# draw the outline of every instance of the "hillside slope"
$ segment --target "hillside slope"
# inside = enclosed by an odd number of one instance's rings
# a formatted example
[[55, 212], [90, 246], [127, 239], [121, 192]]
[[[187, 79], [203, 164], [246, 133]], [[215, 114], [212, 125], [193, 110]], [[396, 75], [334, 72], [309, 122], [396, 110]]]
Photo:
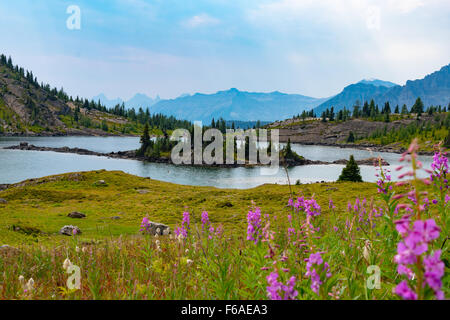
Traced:
[[[401, 115], [396, 115], [394, 120], [387, 123], [383, 121], [376, 121], [368, 119], [350, 119], [343, 121], [323, 122], [318, 119], [314, 120], [310, 119], [305, 121], [298, 119], [291, 119], [280, 122], [275, 122], [266, 127], [273, 129], [279, 129], [279, 137], [281, 142], [286, 142], [289, 140], [293, 143], [321, 145], [326, 145], [356, 147], [370, 146], [384, 151], [397, 152], [402, 151], [409, 145], [411, 137], [420, 137], [419, 141], [422, 145], [422, 153], [431, 153], [433, 144], [445, 139], [449, 132], [450, 118], [450, 113], [434, 114], [433, 115], [423, 114], [419, 121], [415, 116]], [[347, 142], [351, 131], [355, 137], [355, 142]], [[375, 134], [379, 139], [374, 139]], [[407, 131], [400, 134], [402, 130]]]
[[[11, 60], [7, 61], [3, 55], [0, 64], [0, 135], [106, 135], [128, 133], [134, 133], [130, 129], [131, 125], [127, 119], [120, 117], [91, 108], [84, 108], [82, 101], [75, 101], [69, 98], [62, 90], [52, 89], [47, 85], [39, 84], [31, 72], [25, 71], [17, 66], [13, 66]], [[129, 130], [124, 130], [127, 126]]]

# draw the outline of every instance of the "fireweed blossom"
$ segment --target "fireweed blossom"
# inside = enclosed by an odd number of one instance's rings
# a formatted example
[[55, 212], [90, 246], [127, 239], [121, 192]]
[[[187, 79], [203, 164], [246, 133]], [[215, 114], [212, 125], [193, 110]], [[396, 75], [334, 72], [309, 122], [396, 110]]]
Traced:
[[329, 209], [333, 209], [332, 210], [336, 209], [336, 206], [335, 206], [333, 201], [330, 197], [329, 202]]
[[320, 286], [326, 281], [326, 279], [331, 277], [330, 269], [328, 263], [323, 261], [321, 253], [312, 253], [309, 258], [304, 260], [308, 263], [306, 265], [307, 271], [305, 274], [306, 277], [310, 278], [311, 282], [311, 287], [312, 291], [319, 295]]
[[268, 285], [267, 288], [268, 297], [272, 300], [295, 300], [298, 294], [298, 291], [294, 289], [296, 282], [296, 278], [293, 276], [288, 280], [286, 285], [278, 281], [279, 276], [277, 272], [272, 272], [267, 278]]
[[449, 186], [447, 177], [449, 168], [448, 165], [447, 153], [441, 152], [441, 147], [442, 146], [438, 145], [438, 152], [435, 153], [431, 166], [431, 170], [425, 170], [430, 174], [429, 181], [432, 185], [437, 197], [433, 200], [433, 204], [437, 204], [443, 216], [443, 221], [447, 221], [446, 216], [447, 205], [449, 198], [448, 192]]
[[247, 240], [252, 241], [256, 244], [258, 241], [262, 236], [262, 228], [261, 215], [260, 208], [258, 207], [254, 207], [253, 210], [249, 210], [247, 217], [248, 226], [247, 229]]
[[[446, 179], [446, 175], [448, 172], [449, 167], [448, 166], [448, 159], [446, 156], [447, 154], [440, 151], [435, 153], [433, 157], [433, 161], [431, 165], [432, 172], [430, 177], [431, 181], [435, 181], [441, 178], [442, 178]], [[447, 180], [446, 183], [447, 183], [449, 182]], [[448, 184], [447, 185], [446, 187], [448, 188]]]
[[391, 172], [387, 169], [383, 169], [382, 164], [382, 160], [380, 157], [378, 160], [377, 169], [376, 169], [378, 173], [374, 175], [380, 178], [377, 181], [377, 189], [378, 193], [381, 193], [386, 195], [392, 191], [393, 187], [391, 180], [391, 175], [388, 173]]
[[306, 199], [302, 196], [301, 195], [294, 203], [292, 199], [289, 199], [288, 205], [293, 207], [294, 208], [296, 212], [304, 211], [307, 215], [308, 216], [316, 216], [321, 214], [321, 208], [313, 197], [310, 198], [312, 199]]
[[313, 197], [309, 200], [305, 200], [305, 211], [308, 217], [309, 216], [316, 216], [321, 214], [321, 208]]
[[445, 300], [444, 294], [442, 290], [442, 280], [441, 280], [444, 275], [445, 266], [443, 262], [440, 260], [441, 250], [436, 250], [434, 253], [424, 258], [423, 262], [425, 271], [424, 275], [425, 281], [431, 289], [433, 289], [437, 299], [441, 300]]
[[148, 218], [149, 217], [144, 217], [142, 220], [140, 227], [140, 232], [144, 233], [148, 233], [150, 228], [150, 222]]
[[[369, 227], [373, 230], [376, 226], [375, 218], [383, 217], [383, 208], [376, 208], [371, 208], [371, 204], [369, 204], [365, 198], [362, 201], [357, 197], [353, 206], [349, 200], [348, 207], [348, 212], [354, 214], [354, 218], [360, 226], [356, 228], [359, 230], [364, 227]], [[348, 227], [348, 221], [347, 223], [347, 229]]]
[[[395, 222], [397, 230], [404, 240], [399, 242], [397, 248], [397, 254], [394, 258], [394, 262], [398, 264], [397, 271], [400, 275], [406, 275], [409, 280], [412, 280], [414, 276], [414, 269], [421, 260], [422, 255], [428, 251], [430, 243], [439, 237], [440, 229], [436, 224], [434, 219], [422, 220], [416, 220], [411, 227], [410, 214]], [[441, 289], [442, 283], [441, 279], [444, 274], [444, 265], [440, 258], [441, 251], [437, 250], [431, 255], [423, 257], [423, 263], [419, 267], [425, 270], [424, 275], [424, 280], [423, 287], [426, 283], [434, 292], [437, 299], [444, 299], [444, 295]], [[406, 280], [398, 284], [394, 291], [398, 295], [405, 299], [418, 299], [417, 294], [410, 289]]]
[[407, 281], [405, 280], [404, 280], [395, 288], [394, 292], [401, 297], [406, 300], [417, 300], [417, 295], [409, 286]]
[[202, 229], [203, 232], [210, 224], [209, 215], [207, 211], [203, 211], [201, 215]]
[[177, 237], [181, 235], [183, 238], [187, 238], [189, 231], [190, 227], [190, 213], [186, 211], [183, 213], [183, 217], [181, 227], [177, 227], [174, 231]]
[[214, 228], [211, 223], [209, 219], [209, 215], [207, 211], [203, 211], [201, 215], [202, 229], [202, 233], [207, 231], [209, 233], [208, 238], [208, 239], [212, 239], [214, 232]]

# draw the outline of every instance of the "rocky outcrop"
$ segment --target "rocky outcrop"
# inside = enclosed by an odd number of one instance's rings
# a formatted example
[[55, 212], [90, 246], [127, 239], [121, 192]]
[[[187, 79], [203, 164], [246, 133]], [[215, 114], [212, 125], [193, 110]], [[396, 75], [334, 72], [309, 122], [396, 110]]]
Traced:
[[145, 231], [151, 235], [166, 235], [170, 234], [170, 227], [164, 224], [155, 222], [149, 221], [148, 226]]
[[72, 153], [82, 155], [103, 156], [112, 158], [131, 159], [137, 159], [139, 160], [143, 158], [136, 157], [134, 150], [127, 151], [123, 151], [107, 153], [102, 153], [80, 148], [58, 147], [45, 147], [37, 146], [30, 144], [26, 142], [22, 142], [18, 145], [6, 147], [4, 149], [14, 150], [35, 151], [49, 151], [61, 153]]
[[[379, 159], [374, 157], [370, 158], [360, 160], [356, 160], [356, 163], [359, 165], [367, 165], [378, 166], [379, 164]], [[344, 159], [340, 159], [340, 160], [333, 161], [333, 164], [341, 164], [346, 165], [348, 161], [349, 160]], [[389, 166], [389, 163], [383, 159], [381, 159], [381, 162], [382, 166]]]
[[63, 227], [62, 227], [59, 232], [60, 234], [69, 236], [78, 235], [82, 233], [80, 228], [79, 228], [76, 226], [71, 225], [67, 225]]
[[77, 219], [85, 218], [86, 216], [85, 214], [75, 211], [70, 213], [69, 212], [68, 217], [73, 218], [79, 218]]

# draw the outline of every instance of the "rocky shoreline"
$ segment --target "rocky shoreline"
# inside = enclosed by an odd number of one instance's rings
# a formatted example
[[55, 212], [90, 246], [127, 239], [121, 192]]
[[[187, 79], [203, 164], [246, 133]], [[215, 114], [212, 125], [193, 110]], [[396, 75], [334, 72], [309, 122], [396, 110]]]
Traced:
[[[136, 150], [121, 151], [106, 153], [97, 152], [80, 148], [58, 147], [44, 147], [32, 145], [22, 141], [21, 144], [2, 148], [5, 149], [12, 150], [35, 151], [46, 151], [64, 153], [70, 153], [84, 155], [98, 156], [119, 159], [124, 159], [144, 161], [156, 163], [160, 163], [173, 164], [169, 157], [161, 157], [157, 159], [150, 159], [136, 155]], [[312, 160], [301, 158], [303, 159], [297, 160], [287, 159], [284, 163], [282, 159], [280, 163], [289, 167], [307, 165], [318, 165], [341, 164], [345, 165], [348, 161], [347, 159], [342, 159], [331, 162]], [[225, 168], [248, 167], [263, 166], [260, 164], [255, 165], [253, 164], [241, 164], [236, 163], [232, 164], [214, 164], [210, 165], [204, 164], [199, 165], [193, 164], [182, 164], [188, 166], [215, 167]], [[358, 165], [373, 165], [377, 164], [378, 160], [376, 157], [365, 159], [357, 160]], [[383, 160], [382, 163], [385, 167], [390, 164]]]
[[[381, 146], [373, 144], [359, 144], [339, 143], [335, 143], [315, 142], [302, 142], [301, 145], [311, 145], [326, 146], [344, 148], [349, 148], [363, 150], [367, 150], [369, 149], [374, 152], [383, 152], [401, 154], [407, 151], [405, 148], [401, 147], [397, 148], [386, 146]], [[421, 155], [433, 156], [435, 151], [421, 151], [419, 150], [418, 154]]]
[[0, 137], [24, 137], [22, 138], [29, 137], [60, 137], [75, 136], [98, 137], [115, 137], [113, 136], [122, 137], [137, 137], [137, 135], [129, 134], [124, 134], [110, 133], [97, 130], [95, 131], [90, 131], [76, 130], [78, 131], [64, 132], [42, 132], [38, 133], [28, 132], [24, 133], [14, 132], [3, 132]]

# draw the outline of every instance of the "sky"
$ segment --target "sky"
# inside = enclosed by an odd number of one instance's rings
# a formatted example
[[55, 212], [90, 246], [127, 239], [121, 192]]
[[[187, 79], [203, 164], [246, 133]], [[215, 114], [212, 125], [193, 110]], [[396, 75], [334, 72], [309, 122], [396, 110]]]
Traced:
[[109, 98], [129, 99], [136, 93], [144, 93], [151, 97], [174, 98], [182, 94], [199, 92], [208, 93], [235, 88], [243, 91], [296, 93], [316, 97], [328, 97], [338, 93], [347, 85], [370, 77], [403, 84], [408, 80], [418, 79], [450, 63], [450, 0], [190, 0], [50, 0], [42, 1], [20, 0], [0, 0], [0, 52], [12, 56], [14, 63], [33, 71], [39, 80], [59, 88], [63, 87], [70, 95], [90, 98], [103, 92]]

